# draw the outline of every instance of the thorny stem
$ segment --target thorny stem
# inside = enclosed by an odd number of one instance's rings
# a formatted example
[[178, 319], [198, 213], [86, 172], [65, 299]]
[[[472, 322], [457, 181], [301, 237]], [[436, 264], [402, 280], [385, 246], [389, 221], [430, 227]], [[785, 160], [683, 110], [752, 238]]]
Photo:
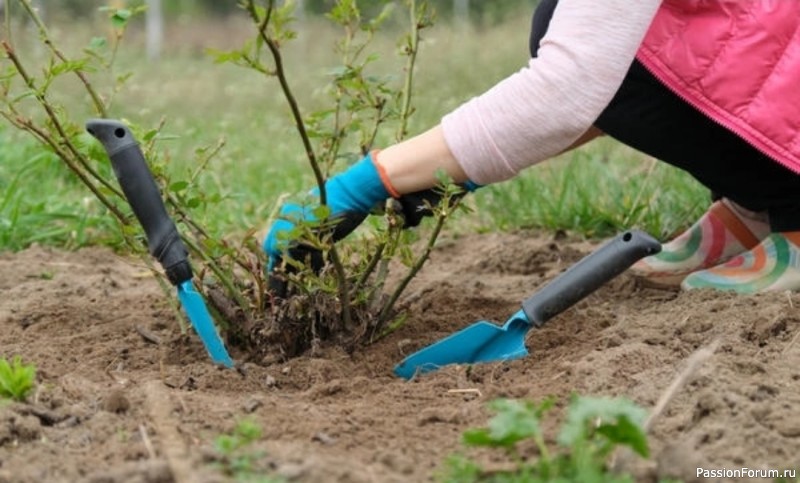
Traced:
[[258, 24], [258, 35], [269, 49], [275, 63], [275, 75], [278, 79], [282, 90], [291, 110], [295, 125], [301, 138], [308, 159], [320, 190], [320, 203], [326, 205], [325, 181], [309, 138], [297, 101], [291, 88], [288, 83], [287, 76], [284, 68], [282, 55], [279, 47], [275, 41], [267, 32], [268, 25], [274, 5], [274, 0], [269, 0], [268, 4], [267, 13], [263, 19], [259, 19], [254, 0], [248, 0], [247, 9], [253, 21]]
[[264, 310], [264, 300], [263, 296], [266, 292], [262, 266], [259, 258], [255, 253], [262, 253], [262, 250], [257, 245], [253, 245], [256, 230], [252, 229], [242, 237], [242, 241], [236, 253], [244, 251], [248, 252], [254, 256], [247, 259], [246, 266], [244, 266], [245, 272], [249, 277], [252, 283], [251, 296], [254, 298], [252, 306], [257, 314]]
[[[375, 294], [379, 295], [385, 283], [388, 272], [388, 265], [397, 248], [399, 242], [399, 238], [403, 230], [403, 222], [396, 216], [392, 203], [397, 203], [393, 200], [387, 203], [386, 210], [386, 215], [387, 223], [389, 228], [385, 240], [378, 244], [372, 256], [360, 277], [357, 283], [357, 292], [361, 291], [376, 268], [378, 269], [374, 282], [369, 290], [367, 299], [372, 301], [375, 305], [380, 299]], [[388, 252], [388, 256], [383, 255]]]
[[[332, 167], [341, 146], [341, 141], [345, 137], [342, 127], [342, 105], [344, 97], [344, 89], [340, 86], [336, 87], [334, 125], [332, 132], [333, 138], [326, 157], [328, 170]], [[369, 30], [368, 39], [352, 50], [352, 45], [355, 38], [354, 30], [349, 23], [344, 28], [346, 35], [339, 48], [342, 54], [342, 65], [350, 68], [362, 54], [373, 37], [373, 33]], [[367, 89], [360, 94], [366, 96], [367, 104], [374, 108], [377, 112], [373, 129], [369, 136], [360, 147], [362, 156], [366, 156], [373, 146], [379, 127], [386, 119], [382, 114], [386, 102], [376, 97]]]
[[194, 184], [200, 174], [207, 166], [214, 157], [216, 157], [226, 144], [226, 140], [224, 138], [220, 138], [217, 143], [212, 149], [199, 163], [197, 168], [191, 176], [189, 182], [190, 184]]
[[111, 52], [107, 61], [103, 62], [103, 64], [107, 70], [109, 75], [115, 82], [114, 86], [111, 90], [107, 97], [106, 105], [108, 110], [113, 105], [117, 95], [120, 91], [122, 82], [115, 75], [115, 66], [121, 42], [124, 35], [124, 29], [115, 29]]
[[334, 125], [332, 133], [333, 140], [327, 148], [327, 154], [325, 157], [325, 175], [329, 176], [340, 150], [342, 140], [344, 136], [340, 126], [341, 122], [340, 116], [341, 106], [341, 97], [339, 97], [336, 102], [336, 109]]
[[[380, 296], [389, 273], [389, 264], [397, 249], [403, 228], [404, 221], [398, 219], [393, 207], [392, 202], [397, 203], [393, 201], [387, 204], [386, 213], [386, 217], [389, 229], [386, 237], [386, 241], [379, 247], [381, 253], [375, 254], [381, 259], [375, 261], [375, 267], [372, 267], [373, 271], [377, 266], [377, 272], [368, 297], [376, 311], [379, 307], [377, 307], [381, 300]], [[388, 256], [382, 256], [382, 252], [388, 252]], [[367, 272], [366, 276], [370, 276]]]
[[402, 97], [400, 115], [400, 125], [397, 136], [398, 141], [404, 139], [407, 134], [407, 126], [410, 115], [413, 83], [414, 77], [414, 68], [416, 61], [418, 50], [419, 41], [420, 23], [417, 17], [416, 0], [409, 0], [409, 5], [411, 24], [411, 31], [409, 34], [407, 49], [408, 58], [406, 64], [406, 72], [405, 81], [402, 93]]
[[[391, 261], [389, 257], [385, 257], [381, 261], [373, 288], [371, 297], [374, 297], [376, 292], [382, 291], [389, 273], [389, 265]], [[392, 227], [389, 240], [390, 246], [390, 251], [393, 255], [397, 249], [401, 233], [403, 229], [400, 225], [399, 227]]]
[[[341, 86], [337, 86], [336, 90], [335, 103], [334, 125], [332, 131], [332, 136], [333, 138], [328, 150], [325, 163], [326, 169], [326, 176], [329, 175], [334, 164], [339, 151], [343, 135], [341, 131], [341, 117], [343, 94], [343, 90]], [[347, 56], [345, 52], [344, 60], [345, 64], [347, 60]]]
[[397, 287], [384, 306], [378, 318], [378, 326], [386, 323], [395, 304], [406, 287], [421, 269], [428, 259], [443, 228], [445, 221], [457, 206], [459, 201], [452, 201], [446, 197], [440, 202], [447, 205], [437, 217], [436, 223], [423, 251], [409, 271]]
[[156, 141], [157, 141], [158, 133], [162, 132], [163, 129], [166, 123], [166, 119], [163, 115], [159, 121], [159, 123], [155, 130], [156, 130], [156, 135], [152, 136], [144, 148], [144, 153], [149, 153], [154, 150]]
[[[260, 37], [270, 50], [275, 66], [275, 74], [280, 84], [284, 95], [290, 107], [295, 124], [302, 141], [308, 159], [315, 176], [319, 190], [320, 204], [327, 205], [325, 185], [325, 180], [312, 146], [296, 99], [288, 82], [280, 49], [277, 43], [267, 32], [268, 25], [274, 5], [274, 0], [268, 0], [267, 11], [263, 19], [259, 19], [258, 13], [255, 6], [255, 0], [248, 0], [246, 5], [248, 12], [252, 19], [258, 26], [258, 33]], [[349, 286], [345, 270], [334, 244], [330, 245], [330, 255], [337, 277], [339, 291], [342, 307], [342, 317], [344, 325], [348, 329], [352, 327]]]
[[363, 153], [365, 155], [372, 147], [378, 134], [379, 129], [382, 124], [386, 121], [387, 117], [384, 115], [385, 101], [381, 100], [376, 103], [375, 107], [377, 114], [373, 128], [371, 133], [364, 146], [362, 146], [362, 151], [366, 151]]
[[[48, 31], [41, 18], [36, 12], [29, 0], [19, 0], [25, 10], [38, 29], [41, 37], [46, 46], [51, 50], [51, 52], [63, 62], [69, 62], [66, 57], [55, 45], [51, 39]], [[84, 85], [86, 90], [91, 98], [94, 106], [99, 116], [104, 118], [107, 117], [107, 111], [105, 105], [96, 91], [88, 79], [81, 70], [74, 70], [76, 75]]]
[[355, 287], [356, 292], [360, 291], [364, 286], [382, 258], [385, 249], [387, 245], [387, 242], [383, 242], [378, 245], [364, 270], [358, 280]]

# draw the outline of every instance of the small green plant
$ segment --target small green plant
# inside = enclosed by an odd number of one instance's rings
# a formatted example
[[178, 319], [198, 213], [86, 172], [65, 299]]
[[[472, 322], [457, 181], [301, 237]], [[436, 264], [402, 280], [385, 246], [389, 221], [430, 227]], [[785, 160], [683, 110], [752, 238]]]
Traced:
[[7, 398], [19, 401], [24, 401], [29, 392], [33, 389], [36, 375], [36, 369], [34, 365], [30, 364], [23, 364], [20, 356], [14, 356], [10, 362], [5, 358], [0, 358], [0, 397]]
[[268, 471], [259, 464], [264, 456], [263, 452], [255, 450], [251, 447], [262, 437], [262, 429], [258, 424], [248, 419], [240, 420], [231, 433], [219, 435], [214, 442], [214, 447], [220, 458], [220, 467], [226, 476], [232, 477], [238, 482], [279, 483], [284, 479], [264, 474]]
[[[543, 417], [553, 406], [552, 399], [539, 403], [502, 399], [491, 402], [489, 406], [496, 414], [489, 422], [487, 427], [469, 430], [463, 434], [463, 441], [466, 446], [502, 449], [510, 463], [498, 469], [488, 470], [462, 456], [453, 456], [447, 462], [439, 481], [450, 483], [485, 482], [574, 482], [591, 483], [632, 481], [631, 477], [612, 473], [608, 467], [608, 461], [613, 452], [624, 446], [643, 457], [649, 456], [648, 442], [642, 425], [646, 415], [645, 410], [624, 399], [574, 397], [568, 408], [566, 418], [558, 434], [555, 448], [548, 445], [541, 425]], [[538, 455], [535, 459], [525, 459], [519, 448], [526, 442], [533, 442]]]

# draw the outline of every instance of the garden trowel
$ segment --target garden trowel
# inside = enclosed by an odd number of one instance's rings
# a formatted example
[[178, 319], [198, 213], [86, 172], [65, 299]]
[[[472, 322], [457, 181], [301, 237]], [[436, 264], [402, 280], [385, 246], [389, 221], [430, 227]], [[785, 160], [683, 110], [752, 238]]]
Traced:
[[180, 237], [176, 225], [167, 213], [159, 191], [145, 160], [137, 141], [127, 127], [119, 121], [100, 119], [96, 119], [86, 122], [86, 128], [89, 133], [101, 142], [111, 160], [114, 172], [135, 215], [146, 233], [150, 253], [157, 259], [164, 269], [170, 282], [176, 286], [180, 301], [193, 327], [201, 339], [213, 362], [228, 367], [233, 367], [234, 363], [226, 350], [223, 342], [215, 327], [202, 296], [196, 291], [192, 281], [193, 274], [188, 258], [188, 252]]
[[525, 337], [531, 327], [539, 327], [627, 269], [641, 258], [658, 253], [661, 249], [660, 243], [649, 235], [640, 231], [628, 231], [613, 238], [558, 276], [522, 304], [522, 309], [513, 315], [501, 327], [487, 321], [480, 321], [429, 346], [409, 356], [395, 367], [395, 375], [408, 379], [419, 373], [429, 372], [449, 364], [466, 364], [508, 360], [522, 357], [528, 354], [525, 344]]

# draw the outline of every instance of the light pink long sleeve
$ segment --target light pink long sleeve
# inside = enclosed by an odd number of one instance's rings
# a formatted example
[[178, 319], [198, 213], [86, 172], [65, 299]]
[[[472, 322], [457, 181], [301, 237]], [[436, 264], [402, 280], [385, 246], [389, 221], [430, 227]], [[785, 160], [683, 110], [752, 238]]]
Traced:
[[481, 96], [472, 99], [441, 119], [445, 141], [459, 164], [471, 180], [482, 185], [511, 178], [524, 168], [554, 156], [568, 147], [591, 126], [616, 93], [662, 0], [560, 0], [540, 46], [537, 58], [531, 59], [527, 67], [505, 79]]

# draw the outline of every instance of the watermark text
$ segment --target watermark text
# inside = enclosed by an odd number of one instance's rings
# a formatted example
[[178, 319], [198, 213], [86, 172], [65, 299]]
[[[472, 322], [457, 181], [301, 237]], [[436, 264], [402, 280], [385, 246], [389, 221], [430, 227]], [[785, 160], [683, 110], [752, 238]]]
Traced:
[[796, 478], [797, 469], [758, 469], [743, 467], [734, 469], [724, 468], [711, 469], [701, 468], [697, 468], [696, 473], [696, 477], [711, 478], [792, 478]]

